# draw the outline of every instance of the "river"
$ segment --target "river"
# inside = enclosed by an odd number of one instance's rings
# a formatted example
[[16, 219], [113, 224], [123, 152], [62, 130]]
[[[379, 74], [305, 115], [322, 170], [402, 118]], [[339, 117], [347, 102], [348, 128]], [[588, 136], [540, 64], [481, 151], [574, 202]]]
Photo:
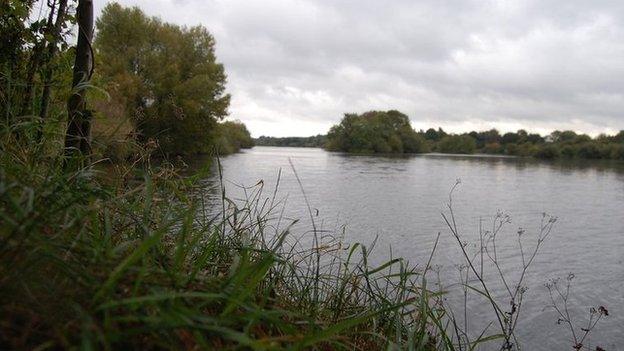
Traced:
[[[344, 228], [346, 242], [370, 243], [377, 237], [376, 256], [379, 260], [390, 255], [404, 257], [414, 264], [425, 264], [439, 232], [440, 240], [433, 262], [442, 267], [445, 287], [453, 291], [449, 296], [457, 296], [457, 265], [462, 263], [460, 252], [441, 215], [449, 201], [449, 192], [457, 180], [461, 181], [453, 193], [453, 205], [462, 239], [470, 243], [478, 243], [480, 222], [487, 229], [498, 212], [508, 214], [512, 220], [499, 235], [502, 271], [510, 277], [517, 277], [521, 264], [517, 243], [518, 229], [523, 228], [527, 251], [533, 244], [544, 212], [557, 217], [555, 226], [529, 270], [525, 283], [528, 288], [517, 331], [525, 350], [571, 350], [572, 341], [564, 325], [558, 325], [556, 312], [549, 306], [548, 291], [544, 284], [557, 277], [564, 278], [573, 273], [570, 302], [572, 317], [585, 324], [590, 306], [605, 306], [610, 313], [591, 334], [591, 346], [599, 345], [608, 350], [624, 349], [624, 164], [582, 161], [547, 162], [528, 159], [485, 156], [438, 155], [434, 154], [399, 157], [349, 155], [310, 148], [255, 147], [241, 153], [225, 157], [221, 160], [228, 197], [241, 197], [240, 185], [251, 186], [263, 180], [266, 196], [271, 196], [281, 168], [277, 198], [286, 200], [285, 217], [303, 219], [298, 228], [309, 224], [309, 215], [303, 195], [304, 190], [318, 226], [339, 232]], [[494, 318], [487, 303], [475, 294], [467, 304], [471, 330], [476, 330]], [[503, 294], [502, 285], [492, 282], [497, 294]], [[294, 175], [291, 163], [301, 179], [301, 187]], [[450, 298], [451, 303], [457, 303], [457, 298]], [[493, 270], [487, 277], [495, 278]]]

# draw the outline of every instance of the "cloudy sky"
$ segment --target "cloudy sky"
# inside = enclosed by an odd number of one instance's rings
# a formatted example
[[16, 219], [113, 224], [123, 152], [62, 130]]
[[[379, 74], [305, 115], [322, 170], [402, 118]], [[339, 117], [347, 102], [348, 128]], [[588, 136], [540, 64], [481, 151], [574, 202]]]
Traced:
[[502, 131], [524, 129], [544, 133], [557, 129], [570, 129], [594, 135], [603, 132], [611, 133], [624, 128], [624, 1], [530, 0], [517, 1], [459, 0], [380, 1], [376, 0], [261, 0], [120, 0], [121, 4], [139, 6], [148, 14], [179, 24], [206, 26], [216, 37], [218, 59], [224, 63], [228, 77], [228, 91], [232, 95], [231, 118], [245, 122], [253, 135], [302, 136], [324, 133], [347, 112], [397, 109], [409, 115], [415, 129], [440, 126], [454, 132], [497, 128]]

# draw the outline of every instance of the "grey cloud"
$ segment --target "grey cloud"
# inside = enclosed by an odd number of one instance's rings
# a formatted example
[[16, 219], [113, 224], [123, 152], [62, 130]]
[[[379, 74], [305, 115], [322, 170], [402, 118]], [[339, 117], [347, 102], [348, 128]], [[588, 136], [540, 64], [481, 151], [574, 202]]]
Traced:
[[182, 0], [122, 0], [125, 5], [138, 5], [148, 13], [179, 24], [204, 24], [217, 38], [217, 56], [225, 64], [229, 77], [229, 92], [233, 95], [231, 115], [248, 123], [253, 135], [308, 135], [324, 132], [346, 112], [361, 112], [371, 109], [399, 109], [410, 115], [415, 127], [439, 126], [456, 131], [472, 128], [526, 129], [545, 132], [555, 129], [570, 128], [594, 134], [624, 129], [624, 27], [624, 3], [609, 1], [451, 1], [430, 0], [385, 2], [369, 0], [353, 1], [276, 0], [256, 1], [240, 0], [222, 1]]

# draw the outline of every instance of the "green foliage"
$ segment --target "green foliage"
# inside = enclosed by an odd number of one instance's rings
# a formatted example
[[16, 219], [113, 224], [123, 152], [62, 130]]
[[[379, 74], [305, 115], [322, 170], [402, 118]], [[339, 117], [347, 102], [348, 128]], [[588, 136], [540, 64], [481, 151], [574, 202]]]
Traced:
[[448, 135], [447, 134], [442, 128], [438, 128], [438, 130], [432, 129], [434, 128], [429, 128], [424, 134], [425, 139], [436, 142], [440, 140], [444, 137]]
[[407, 116], [395, 110], [385, 111], [372, 111], [361, 114], [346, 114], [341, 123], [332, 127], [328, 133], [326, 146], [328, 150], [356, 153], [415, 153], [426, 152], [427, 145], [424, 138], [413, 130]]
[[149, 18], [138, 8], [126, 8], [114, 3], [106, 6], [97, 22], [98, 32], [95, 45], [98, 55], [99, 75], [107, 90], [111, 90], [111, 95], [121, 98], [126, 113], [133, 121], [140, 140], [145, 141], [154, 140], [164, 153], [185, 154], [207, 152], [213, 146], [217, 122], [227, 115], [230, 96], [224, 93], [226, 78], [223, 66], [217, 62], [214, 51], [215, 41], [211, 34], [201, 26], [187, 28], [161, 22], [158, 18]]
[[467, 154], [471, 154], [475, 152], [477, 143], [474, 138], [473, 138], [468, 135], [450, 135], [441, 139], [440, 141], [436, 146], [435, 150], [442, 153]]
[[534, 154], [535, 157], [545, 159], [553, 159], [559, 157], [561, 153], [559, 148], [557, 146], [550, 144], [548, 144], [543, 146], [536, 150]]
[[503, 154], [517, 156], [551, 159], [559, 157], [593, 159], [610, 159], [619, 160], [624, 159], [624, 130], [613, 136], [601, 135], [593, 139], [586, 134], [578, 134], [573, 131], [555, 131], [546, 138], [534, 133], [529, 133], [523, 130], [501, 134], [495, 129], [481, 132], [474, 131], [463, 134], [448, 134], [441, 128], [436, 129], [432, 128], [416, 133], [409, 126], [409, 118], [397, 111], [380, 112], [372, 111], [361, 115], [347, 114], [339, 124], [332, 127], [327, 136], [326, 148], [331, 151], [340, 151], [356, 153], [412, 153], [432, 151], [442, 153], [465, 154], [481, 153], [486, 154]]
[[239, 121], [226, 121], [217, 125], [216, 132], [216, 147], [218, 154], [223, 155], [229, 154], [237, 152], [241, 149], [246, 149], [254, 146], [254, 142], [250, 135], [250, 134], [245, 125]]
[[313, 147], [320, 148], [325, 146], [326, 142], [326, 135], [315, 135], [317, 136], [303, 137], [277, 137], [261, 136], [254, 140], [255, 144], [259, 146], [270, 146], [293, 147]]
[[476, 147], [480, 149], [484, 148], [489, 144], [501, 144], [502, 139], [497, 129], [492, 129], [487, 131], [481, 132], [470, 132], [468, 135], [472, 137], [476, 142]]
[[416, 288], [416, 279], [425, 280], [422, 272], [401, 259], [393, 258], [378, 265], [369, 264], [370, 250], [359, 244], [349, 246], [331, 237], [326, 231], [313, 233], [318, 237], [318, 247], [305, 248], [299, 243], [290, 244], [290, 225], [279, 230], [274, 221], [280, 200], [264, 201], [261, 184], [253, 188], [247, 202], [237, 202], [224, 198], [226, 208], [216, 216], [204, 208], [205, 186], [179, 176], [169, 163], [153, 169], [148, 162], [140, 162], [138, 167], [120, 164], [99, 170], [93, 165], [75, 170], [63, 167], [63, 159], [43, 157], [35, 145], [25, 143], [19, 146], [5, 129], [0, 135], [3, 151], [0, 155], [0, 349], [87, 349], [102, 350], [155, 349], [163, 350], [202, 349], [300, 350], [305, 349], [407, 349], [411, 346], [426, 351], [444, 345], [443, 313], [435, 302], [438, 296], [424, 288]]
[[[52, 115], [57, 120], [64, 111], [66, 99], [72, 85], [67, 85], [71, 78], [69, 61], [73, 60], [73, 52], [68, 47], [66, 40], [70, 37], [68, 27], [74, 19], [66, 14], [59, 20], [50, 15], [51, 8], [57, 16], [59, 9], [58, 2], [41, 2], [18, 0], [2, 0], [0, 6], [0, 115], [5, 121], [32, 120], [39, 116], [43, 92], [46, 86], [52, 86], [55, 94], [48, 95], [46, 108], [52, 107], [53, 111], [44, 117]], [[58, 20], [60, 33], [55, 33], [54, 23]], [[41, 134], [41, 129], [32, 131]]]

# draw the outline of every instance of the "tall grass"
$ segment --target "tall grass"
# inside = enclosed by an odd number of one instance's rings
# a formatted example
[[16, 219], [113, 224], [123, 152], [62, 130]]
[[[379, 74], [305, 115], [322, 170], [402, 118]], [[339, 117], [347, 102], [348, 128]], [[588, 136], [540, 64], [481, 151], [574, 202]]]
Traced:
[[164, 164], [155, 169], [145, 162], [125, 168], [111, 181], [111, 169], [91, 164], [74, 170], [60, 159], [30, 151], [24, 142], [15, 142], [9, 133], [3, 133], [0, 179], [0, 348], [19, 349], [221, 349], [305, 349], [402, 348], [409, 343], [413, 349], [431, 349], [440, 341], [428, 320], [438, 312], [430, 307], [435, 295], [424, 289], [422, 273], [401, 259], [393, 259], [377, 267], [368, 263], [369, 250], [360, 244], [346, 246], [315, 230], [319, 239], [313, 247], [290, 242], [290, 222], [281, 228], [274, 225], [277, 200], [263, 197], [260, 186], [241, 204], [223, 197], [224, 207], [219, 215], [210, 217], [192, 180], [179, 176], [173, 167]]

